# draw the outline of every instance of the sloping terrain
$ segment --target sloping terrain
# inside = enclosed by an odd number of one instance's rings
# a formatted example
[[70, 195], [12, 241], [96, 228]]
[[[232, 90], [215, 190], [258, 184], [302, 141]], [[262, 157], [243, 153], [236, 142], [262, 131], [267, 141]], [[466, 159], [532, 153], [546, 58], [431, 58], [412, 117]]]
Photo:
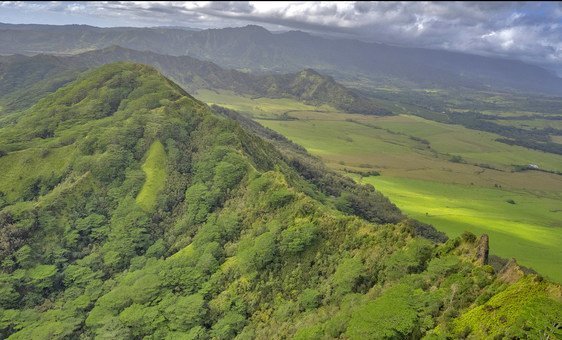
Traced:
[[[150, 67], [119, 62], [82, 74], [79, 78], [20, 114], [12, 125], [0, 127], [0, 168], [13, 174], [10, 181], [0, 181], [0, 337], [13, 339], [92, 338], [246, 339], [257, 338], [427, 338], [478, 336], [535, 337], [561, 335], [557, 324], [562, 316], [561, 288], [535, 275], [525, 275], [513, 261], [506, 266], [494, 260], [488, 264], [487, 238], [466, 233], [445, 243], [442, 235], [429, 226], [405, 218], [397, 208], [371, 186], [361, 186], [326, 170], [306, 153], [278, 135], [230, 111], [216, 108], [218, 115]], [[488, 327], [477, 321], [492, 314]], [[273, 140], [284, 152], [257, 135]], [[154, 173], [155, 163], [164, 163]]]

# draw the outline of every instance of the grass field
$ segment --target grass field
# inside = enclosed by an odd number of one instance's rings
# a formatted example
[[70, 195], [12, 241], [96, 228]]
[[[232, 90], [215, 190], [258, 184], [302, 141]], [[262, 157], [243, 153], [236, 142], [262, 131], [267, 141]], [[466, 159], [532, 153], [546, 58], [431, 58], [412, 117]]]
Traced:
[[[362, 178], [360, 182], [373, 184], [376, 188], [385, 194], [407, 214], [426, 223], [433, 224], [450, 236], [458, 236], [465, 230], [469, 230], [478, 235], [486, 232], [490, 237], [490, 245], [492, 253], [505, 257], [515, 257], [519, 263], [530, 267], [557, 281], [562, 282], [562, 228], [562, 193], [539, 197], [524, 191], [515, 191], [460, 185], [445, 184], [433, 181], [417, 180], [379, 176]], [[516, 203], [511, 205], [507, 200], [512, 200]]]
[[[562, 156], [542, 152], [496, 142], [497, 135], [468, 129], [461, 126], [445, 124], [410, 115], [383, 117], [347, 114], [324, 108], [298, 108], [302, 104], [289, 100], [265, 99], [260, 103], [253, 99], [238, 96], [231, 102], [229, 95], [207, 94], [203, 99], [238, 110], [251, 116], [263, 125], [279, 132], [321, 158], [331, 168], [342, 171], [346, 169], [379, 171], [382, 176], [363, 178], [351, 175], [357, 180], [372, 184], [391, 199], [407, 214], [432, 224], [452, 237], [468, 229], [476, 234], [488, 233], [491, 238], [491, 253], [506, 257], [514, 257], [520, 262], [562, 283], [562, 176], [537, 171], [513, 172], [513, 165], [534, 163], [544, 169], [562, 171]], [[461, 156], [464, 162], [458, 163], [450, 161], [453, 155]], [[516, 204], [507, 203], [511, 198]], [[284, 119], [279, 119], [284, 112]]]
[[329, 110], [333, 111], [334, 109], [328, 106], [320, 107], [320, 108], [302, 103], [295, 100], [283, 98], [279, 99], [263, 98], [248, 98], [228, 91], [219, 92], [208, 90], [199, 90], [196, 95], [196, 98], [209, 104], [216, 104], [231, 109], [250, 114], [256, 118], [278, 118], [283, 114], [287, 112], [299, 110]]
[[146, 179], [144, 184], [135, 201], [145, 210], [149, 211], [155, 206], [158, 193], [164, 188], [166, 179], [166, 155], [164, 147], [160, 141], [155, 141], [151, 146], [148, 152], [147, 158], [142, 166], [142, 169], [145, 173]]
[[[534, 191], [562, 191], [562, 181], [560, 176], [531, 171], [518, 173], [511, 172], [514, 164], [538, 164], [541, 168], [562, 171], [562, 156], [549, 154], [516, 146], [511, 146], [494, 141], [493, 134], [470, 130], [462, 127], [443, 124], [412, 116], [374, 117], [358, 117], [348, 114], [346, 119], [354, 119], [350, 122], [339, 118], [341, 114], [317, 113], [307, 112], [305, 118], [289, 121], [257, 120], [263, 125], [275, 130], [307, 148], [311, 152], [322, 157], [326, 163], [335, 168], [360, 168], [367, 165], [380, 171], [383, 175], [428, 180], [457, 184], [470, 184], [487, 187], [501, 186], [506, 188], [523, 189]], [[454, 163], [449, 161], [452, 155], [460, 155], [467, 163]], [[478, 166], [484, 163], [498, 170]], [[429, 142], [429, 146], [419, 141], [420, 138]]]

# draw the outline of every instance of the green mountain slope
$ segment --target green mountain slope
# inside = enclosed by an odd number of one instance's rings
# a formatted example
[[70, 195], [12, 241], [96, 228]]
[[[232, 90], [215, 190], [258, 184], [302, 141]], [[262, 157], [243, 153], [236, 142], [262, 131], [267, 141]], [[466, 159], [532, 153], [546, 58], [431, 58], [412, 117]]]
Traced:
[[[49, 95], [21, 114], [13, 124], [0, 129], [0, 170], [7, 174], [0, 181], [0, 338], [20, 339], [65, 338], [243, 339], [262, 338], [436, 338], [470, 336], [561, 336], [557, 325], [562, 315], [562, 288], [533, 275], [525, 276], [514, 262], [507, 265], [499, 274], [487, 263], [487, 240], [470, 234], [442, 243], [431, 242], [443, 238], [430, 227], [407, 219], [373, 187], [361, 186], [324, 170], [301, 150], [266, 129], [227, 110], [215, 109], [219, 115], [148, 66], [118, 62], [83, 74], [77, 80]], [[490, 315], [488, 328], [476, 320]], [[284, 153], [258, 135], [274, 140]]]
[[338, 83], [331, 77], [322, 75], [311, 69], [306, 69], [293, 74], [279, 75], [274, 75], [263, 77], [259, 77], [255, 83], [256, 90], [256, 94], [272, 98], [279, 97], [283, 97], [294, 98], [305, 103], [315, 105], [327, 104], [342, 111], [363, 114], [386, 115], [393, 113], [381, 107], [375, 102], [367, 97], [363, 97]]
[[36, 56], [32, 58], [21, 55], [14, 55], [0, 57], [0, 115], [3, 110], [10, 111], [29, 107], [31, 105], [47, 93], [53, 92], [57, 89], [70, 81], [75, 79], [79, 73], [80, 68], [55, 56], [44, 55]]
[[[7, 79], [3, 87], [0, 87], [0, 102], [4, 102], [7, 109], [20, 109], [45, 93], [54, 91], [57, 84], [61, 86], [87, 68], [120, 61], [136, 62], [153, 66], [191, 93], [201, 89], [226, 90], [255, 97], [257, 96], [273, 98], [292, 98], [309, 104], [318, 105], [326, 104], [346, 112], [381, 115], [388, 115], [393, 113], [382, 108], [374, 101], [353, 91], [338, 83], [332, 78], [308, 69], [294, 74], [276, 75], [256, 75], [222, 68], [215, 64], [186, 56], [170, 56], [149, 52], [142, 52], [116, 46], [112, 46], [104, 49], [88, 52], [68, 57], [41, 55], [33, 57], [15, 56], [0, 58], [0, 78]], [[28, 72], [29, 68], [35, 72]]]

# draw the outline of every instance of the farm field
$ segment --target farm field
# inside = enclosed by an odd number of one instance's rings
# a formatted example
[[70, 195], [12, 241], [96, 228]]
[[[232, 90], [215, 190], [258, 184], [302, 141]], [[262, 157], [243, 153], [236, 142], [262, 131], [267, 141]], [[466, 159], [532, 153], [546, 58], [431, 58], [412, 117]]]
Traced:
[[[536, 164], [542, 169], [562, 172], [562, 156], [496, 142], [496, 134], [468, 129], [461, 126], [445, 124], [410, 115], [383, 117], [347, 114], [324, 108], [297, 108], [303, 104], [287, 99], [251, 99], [238, 96], [236, 102], [230, 101], [229, 95], [205, 93], [204, 100], [242, 112], [306, 148], [309, 152], [322, 158], [329, 167], [345, 173], [364, 183], [370, 183], [386, 195], [408, 215], [433, 225], [450, 236], [455, 236], [467, 229], [477, 234], [488, 233], [491, 238], [491, 252], [502, 257], [517, 257], [518, 261], [555, 280], [562, 282], [562, 251], [559, 246], [562, 242], [562, 176], [536, 171], [513, 172], [514, 165]], [[382, 175], [374, 177], [362, 177], [351, 172], [377, 171]], [[460, 162], [452, 161], [453, 156], [460, 156]], [[283, 103], [289, 104], [283, 112]], [[510, 204], [506, 200], [513, 200], [516, 204]]]

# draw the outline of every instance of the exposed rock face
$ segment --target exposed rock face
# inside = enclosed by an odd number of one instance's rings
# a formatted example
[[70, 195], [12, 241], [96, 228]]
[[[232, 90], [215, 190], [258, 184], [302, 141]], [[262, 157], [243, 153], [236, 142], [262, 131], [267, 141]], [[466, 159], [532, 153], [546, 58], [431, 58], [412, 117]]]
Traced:
[[478, 241], [476, 257], [477, 261], [480, 265], [484, 265], [488, 264], [489, 246], [489, 238], [487, 234], [483, 234], [479, 239]]
[[511, 258], [506, 265], [502, 268], [498, 274], [498, 278], [503, 281], [509, 283], [514, 283], [524, 276], [524, 273], [521, 267], [519, 266], [514, 258]]

